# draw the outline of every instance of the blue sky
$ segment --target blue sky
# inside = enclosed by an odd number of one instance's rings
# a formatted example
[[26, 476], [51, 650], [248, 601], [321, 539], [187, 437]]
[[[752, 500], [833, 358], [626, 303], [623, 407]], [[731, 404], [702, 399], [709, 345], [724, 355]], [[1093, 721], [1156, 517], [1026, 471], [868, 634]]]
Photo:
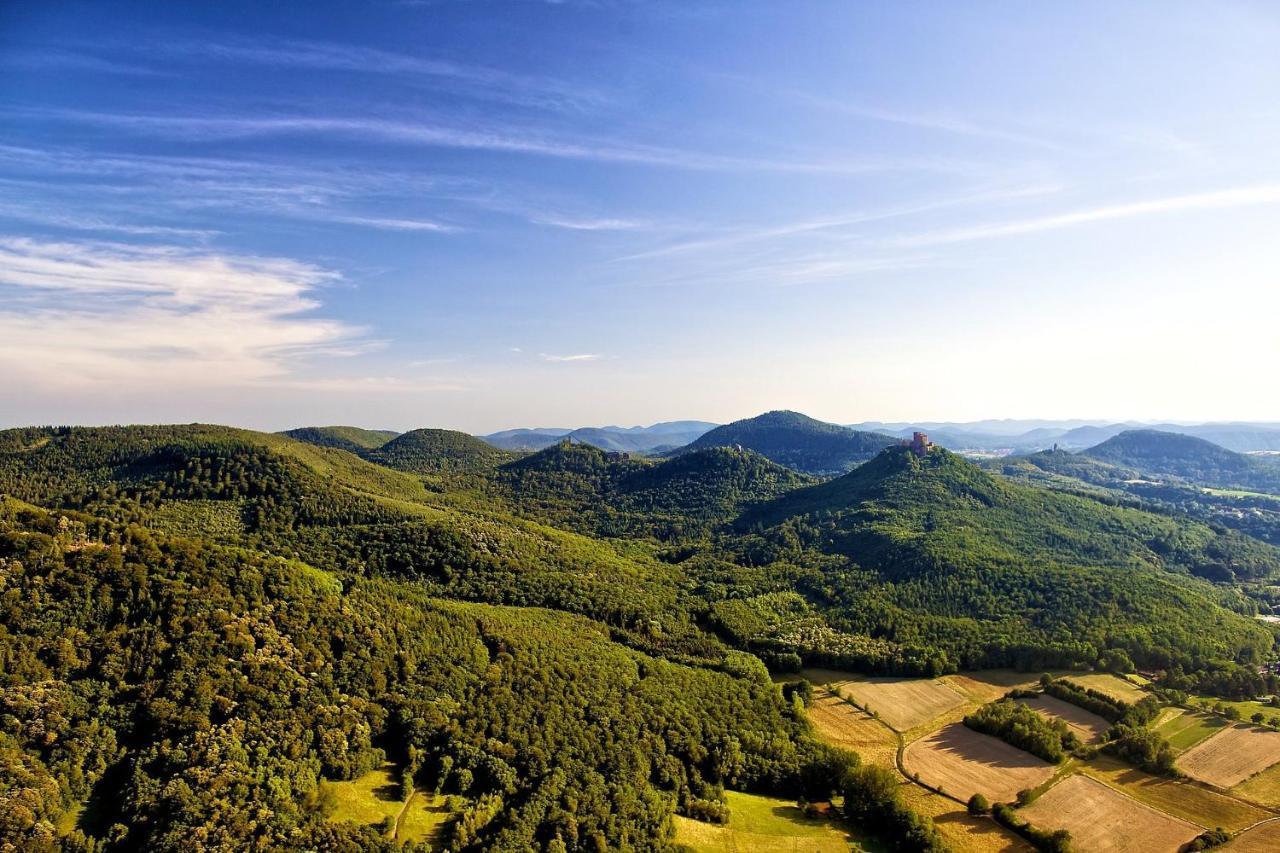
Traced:
[[311, 422], [486, 431], [516, 425], [578, 425], [694, 418], [724, 421], [786, 406], [834, 421], [1043, 417], [1279, 420], [1280, 274], [1280, 11], [1270, 4], [407, 2], [361, 3], [78, 4], [14, 1], [0, 8], [0, 410], [4, 424], [204, 420], [276, 429]]

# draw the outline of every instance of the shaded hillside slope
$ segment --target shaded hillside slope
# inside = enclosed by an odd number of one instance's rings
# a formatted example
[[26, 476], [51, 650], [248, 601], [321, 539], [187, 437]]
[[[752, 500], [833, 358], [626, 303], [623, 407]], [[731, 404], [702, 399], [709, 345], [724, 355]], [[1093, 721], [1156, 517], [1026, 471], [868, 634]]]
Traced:
[[382, 446], [400, 434], [389, 430], [371, 430], [348, 426], [328, 426], [326, 427], [305, 427], [282, 431], [282, 435], [314, 445], [342, 449], [359, 455]]
[[674, 453], [681, 453], [713, 447], [740, 447], [754, 451], [779, 464], [807, 474], [826, 475], [843, 473], [872, 457], [886, 447], [897, 443], [897, 439], [885, 434], [862, 432], [815, 420], [799, 413], [787, 411], [774, 411], [756, 417], [734, 422], [712, 430]]

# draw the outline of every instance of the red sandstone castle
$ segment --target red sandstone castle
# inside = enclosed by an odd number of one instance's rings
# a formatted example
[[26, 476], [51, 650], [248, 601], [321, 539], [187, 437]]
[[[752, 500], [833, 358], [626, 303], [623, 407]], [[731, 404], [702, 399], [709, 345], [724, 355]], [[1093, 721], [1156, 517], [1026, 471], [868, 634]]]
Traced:
[[927, 434], [922, 432], [916, 431], [910, 441], [903, 439], [901, 445], [909, 448], [919, 456], [924, 456], [934, 446], [929, 440]]

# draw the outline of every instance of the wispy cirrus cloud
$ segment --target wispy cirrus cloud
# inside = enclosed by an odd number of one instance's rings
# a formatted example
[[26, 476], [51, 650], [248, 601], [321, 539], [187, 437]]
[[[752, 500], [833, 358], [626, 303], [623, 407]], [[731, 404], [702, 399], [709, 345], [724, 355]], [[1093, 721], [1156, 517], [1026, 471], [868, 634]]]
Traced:
[[318, 289], [340, 278], [335, 272], [289, 259], [230, 255], [211, 251], [93, 242], [52, 242], [21, 238], [0, 238], [0, 350], [0, 373], [37, 381], [44, 387], [74, 388], [87, 386], [142, 387], [238, 386], [303, 381], [296, 371], [311, 358], [364, 352], [373, 344], [360, 327], [316, 316]]
[[189, 61], [194, 58], [234, 63], [395, 77], [406, 83], [420, 83], [443, 88], [464, 96], [533, 107], [578, 110], [596, 108], [609, 102], [610, 98], [598, 88], [539, 75], [524, 74], [446, 59], [413, 55], [348, 43], [281, 39], [259, 40], [206, 40], [173, 42], [165, 46], [166, 53], [177, 61]]
[[386, 143], [537, 156], [562, 159], [714, 171], [766, 171], [779, 173], [859, 175], [909, 171], [954, 174], [991, 173], [991, 166], [944, 157], [903, 158], [886, 156], [797, 156], [789, 160], [697, 151], [580, 135], [568, 137], [538, 127], [512, 124], [463, 126], [450, 118], [387, 118], [382, 116], [271, 114], [247, 115], [166, 115], [139, 113], [116, 113], [71, 109], [10, 110], [10, 114], [32, 119], [112, 127], [122, 131], [179, 140], [242, 139], [287, 136], [323, 136]]
[[1104, 205], [1055, 214], [889, 238], [883, 242], [889, 245], [907, 247], [925, 246], [991, 239], [1061, 229], [1105, 221], [1197, 211], [1280, 205], [1280, 183], [1186, 194], [1119, 204]]
[[555, 363], [565, 363], [597, 361], [603, 358], [603, 354], [592, 353], [570, 354], [560, 355], [556, 354], [540, 353], [539, 356], [543, 361]]

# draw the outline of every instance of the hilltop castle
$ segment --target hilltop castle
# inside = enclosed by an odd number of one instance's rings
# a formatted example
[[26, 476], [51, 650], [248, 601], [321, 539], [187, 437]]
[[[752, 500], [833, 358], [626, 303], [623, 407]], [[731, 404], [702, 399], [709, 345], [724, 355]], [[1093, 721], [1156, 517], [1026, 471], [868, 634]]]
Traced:
[[909, 447], [917, 456], [925, 456], [933, 445], [926, 433], [917, 431], [913, 433], [913, 438], [909, 441], [905, 439], [901, 440], [901, 445], [905, 447]]

